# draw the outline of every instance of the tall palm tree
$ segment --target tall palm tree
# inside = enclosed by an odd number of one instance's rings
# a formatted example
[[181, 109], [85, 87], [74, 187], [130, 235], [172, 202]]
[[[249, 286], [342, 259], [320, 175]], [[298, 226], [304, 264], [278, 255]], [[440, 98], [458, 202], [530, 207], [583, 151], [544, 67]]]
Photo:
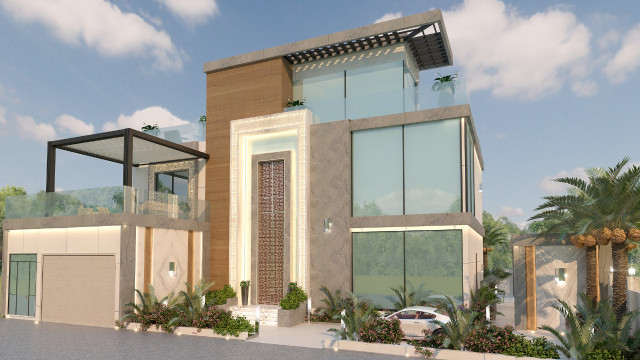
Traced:
[[483, 238], [483, 267], [485, 272], [488, 271], [488, 253], [493, 251], [493, 247], [500, 245], [506, 244], [508, 236], [508, 233], [499, 221], [500, 220], [488, 220], [483, 224], [485, 231], [485, 235]]
[[606, 245], [611, 241], [614, 272], [613, 277], [613, 307], [619, 319], [626, 311], [626, 298], [628, 258], [628, 240], [636, 242], [640, 240], [640, 230], [636, 229], [640, 222], [640, 168], [634, 165], [623, 171], [630, 158], [625, 158], [615, 166], [607, 169], [595, 168], [587, 170], [588, 181], [575, 178], [562, 178], [554, 180], [571, 186], [568, 195], [544, 197], [547, 201], [535, 210], [545, 210], [531, 218], [535, 219], [550, 219], [556, 222], [556, 226], [552, 226], [550, 230], [559, 230], [575, 234], [569, 238], [578, 247], [587, 246], [587, 297], [593, 301], [597, 301], [597, 294], [593, 294], [593, 289], [597, 289], [597, 266], [593, 266], [597, 261], [596, 251], [588, 250], [596, 245]]

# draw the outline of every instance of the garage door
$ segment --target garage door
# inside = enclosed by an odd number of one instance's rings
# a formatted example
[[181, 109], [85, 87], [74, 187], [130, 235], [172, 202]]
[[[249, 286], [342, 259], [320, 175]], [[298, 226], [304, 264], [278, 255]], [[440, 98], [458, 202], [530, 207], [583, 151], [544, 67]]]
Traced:
[[82, 325], [113, 327], [115, 318], [115, 255], [44, 255], [43, 263], [42, 321]]

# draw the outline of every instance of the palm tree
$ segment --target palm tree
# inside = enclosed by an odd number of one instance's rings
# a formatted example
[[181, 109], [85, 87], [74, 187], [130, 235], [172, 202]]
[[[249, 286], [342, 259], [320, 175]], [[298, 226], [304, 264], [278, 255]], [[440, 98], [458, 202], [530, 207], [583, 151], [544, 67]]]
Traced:
[[485, 235], [483, 238], [483, 265], [485, 273], [488, 269], [488, 253], [493, 251], [493, 247], [506, 244], [508, 240], [508, 233], [502, 225], [498, 219], [497, 221], [493, 220], [487, 219], [487, 221], [483, 221], [483, 226], [485, 230]]
[[570, 236], [570, 241], [578, 248], [586, 247], [586, 270], [585, 274], [587, 287], [586, 292], [587, 296], [592, 303], [598, 302], [600, 297], [599, 290], [599, 269], [597, 244], [594, 237], [590, 235], [590, 225], [587, 220], [597, 217], [598, 213], [595, 200], [596, 190], [592, 184], [578, 178], [559, 178], [554, 181], [570, 185], [569, 195], [549, 196], [543, 197], [546, 201], [534, 210], [541, 211], [528, 220], [544, 220], [550, 225], [544, 234], [560, 234], [561, 239], [568, 234], [575, 234]]
[[530, 219], [552, 220], [556, 223], [549, 231], [571, 232], [575, 234], [569, 238], [577, 247], [587, 247], [587, 296], [592, 302], [599, 301], [596, 245], [606, 245], [611, 241], [614, 272], [613, 279], [613, 306], [616, 316], [620, 319], [626, 311], [626, 291], [627, 285], [626, 276], [628, 265], [628, 245], [625, 240], [640, 241], [640, 230], [636, 229], [640, 221], [640, 168], [634, 165], [623, 172], [623, 168], [628, 164], [630, 158], [625, 158], [612, 168], [604, 169], [600, 168], [588, 169], [588, 181], [576, 178], [562, 178], [554, 180], [570, 185], [569, 195], [544, 197], [547, 201], [536, 209], [543, 211]]
[[466, 309], [460, 308], [452, 298], [446, 295], [446, 300], [441, 301], [438, 306], [440, 308], [445, 310], [450, 319], [446, 324], [438, 320], [434, 320], [433, 323], [440, 326], [446, 337], [442, 347], [447, 348], [451, 345], [455, 349], [460, 350], [464, 350], [465, 341], [471, 332], [483, 326], [481, 321], [479, 321], [483, 315], [471, 309]]

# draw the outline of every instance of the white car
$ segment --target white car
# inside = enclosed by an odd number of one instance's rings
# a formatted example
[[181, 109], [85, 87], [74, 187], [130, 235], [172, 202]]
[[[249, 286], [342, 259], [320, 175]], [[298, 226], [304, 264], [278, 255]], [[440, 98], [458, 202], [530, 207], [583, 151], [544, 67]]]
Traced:
[[412, 306], [414, 307], [405, 308], [382, 318], [389, 320], [396, 319], [400, 320], [400, 326], [407, 338], [411, 338], [424, 337], [423, 330], [428, 329], [435, 332], [441, 327], [433, 322], [435, 319], [443, 323], [448, 323], [451, 319], [441, 311], [433, 307], [419, 306]]

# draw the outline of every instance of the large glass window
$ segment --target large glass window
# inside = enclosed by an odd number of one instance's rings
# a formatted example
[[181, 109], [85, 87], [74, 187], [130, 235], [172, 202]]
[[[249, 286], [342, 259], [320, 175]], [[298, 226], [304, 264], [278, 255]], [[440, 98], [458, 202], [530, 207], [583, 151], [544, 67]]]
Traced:
[[440, 230], [436, 231], [410, 231], [405, 233], [405, 271], [407, 287], [416, 291], [424, 296], [443, 294], [458, 298], [462, 298], [462, 235], [460, 230]]
[[410, 291], [416, 291], [416, 296], [423, 299], [432, 295], [446, 295], [462, 300], [462, 230], [435, 230], [433, 231], [383, 232], [353, 233], [353, 291], [357, 296], [370, 302], [381, 308], [391, 308], [396, 300], [392, 289], [404, 286]]
[[353, 216], [402, 215], [403, 211], [402, 144], [402, 127], [390, 127], [353, 132], [352, 140], [353, 192]]
[[352, 134], [352, 167], [353, 217], [368, 216], [416, 214], [449, 213], [462, 212], [460, 124], [460, 119], [453, 119], [408, 125], [357, 131]]
[[391, 301], [393, 293], [392, 288], [398, 288], [404, 284], [404, 255], [403, 248], [404, 232], [374, 232], [372, 233], [353, 233], [353, 291], [358, 296], [366, 299], [384, 308], [392, 307]]
[[30, 316], [35, 316], [35, 299], [36, 277], [36, 254], [15, 254], [10, 256], [9, 277], [9, 286], [8, 313], [13, 315]]
[[171, 194], [178, 195], [183, 197], [188, 198], [188, 185], [189, 175], [188, 170], [183, 170], [179, 171], [174, 171], [170, 172], [156, 173], [155, 186], [155, 191], [158, 192]]
[[404, 128], [405, 214], [449, 213], [460, 212], [461, 208], [460, 129], [460, 119], [455, 119], [407, 125]]

